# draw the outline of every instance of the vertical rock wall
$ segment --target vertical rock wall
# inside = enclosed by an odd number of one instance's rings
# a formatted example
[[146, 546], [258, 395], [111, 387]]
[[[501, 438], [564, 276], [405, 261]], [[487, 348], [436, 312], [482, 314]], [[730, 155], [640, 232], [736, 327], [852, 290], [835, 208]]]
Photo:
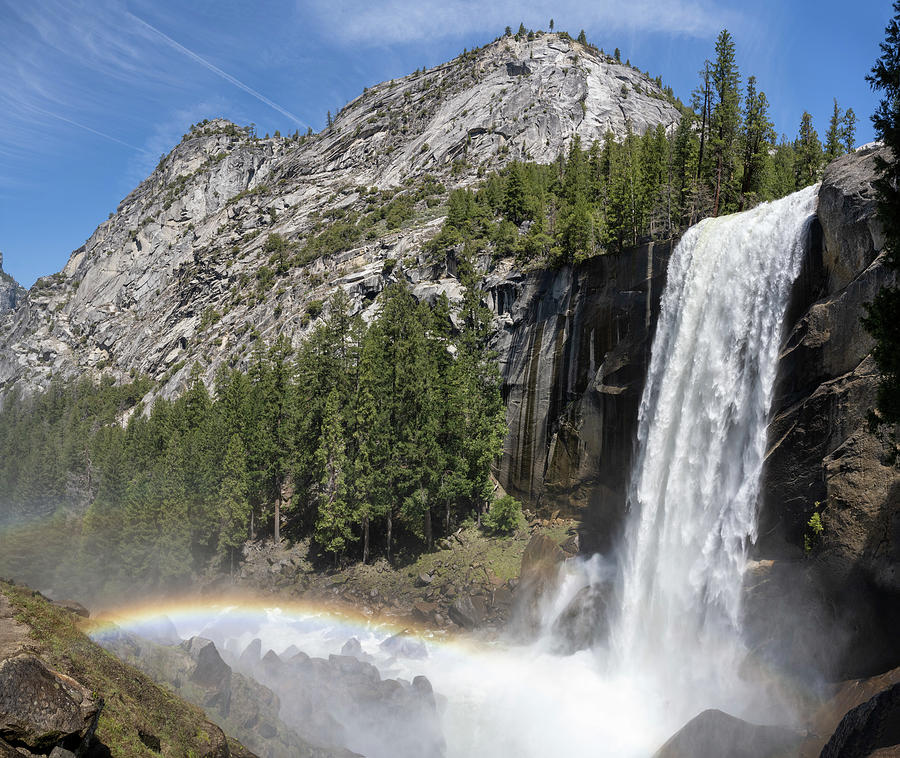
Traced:
[[624, 509], [625, 489], [633, 448], [637, 415], [655, 321], [672, 242], [643, 245], [619, 254], [605, 255], [571, 267], [487, 280], [494, 310], [506, 321], [497, 339], [509, 428], [498, 477], [506, 490], [544, 512], [555, 510], [582, 517], [587, 549], [604, 549], [615, 539]]

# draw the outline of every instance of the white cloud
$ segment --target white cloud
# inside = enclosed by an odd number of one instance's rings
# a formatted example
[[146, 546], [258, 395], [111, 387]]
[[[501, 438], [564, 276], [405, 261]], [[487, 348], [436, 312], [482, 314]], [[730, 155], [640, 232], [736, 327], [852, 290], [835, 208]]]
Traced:
[[479, 32], [497, 35], [509, 24], [515, 29], [520, 21], [533, 28], [546, 28], [552, 16], [557, 28], [576, 33], [579, 28], [631, 32], [656, 32], [705, 38], [713, 36], [724, 27], [737, 25], [743, 17], [733, 11], [722, 8], [722, 3], [709, 0], [598, 0], [588, 3], [571, 0], [544, 2], [540, 0], [500, 0], [490, 3], [479, 0], [384, 0], [380, 2], [352, 0], [336, 3], [331, 0], [308, 0], [301, 3], [302, 9], [313, 13], [318, 23], [335, 38], [345, 43], [369, 45], [458, 37]]

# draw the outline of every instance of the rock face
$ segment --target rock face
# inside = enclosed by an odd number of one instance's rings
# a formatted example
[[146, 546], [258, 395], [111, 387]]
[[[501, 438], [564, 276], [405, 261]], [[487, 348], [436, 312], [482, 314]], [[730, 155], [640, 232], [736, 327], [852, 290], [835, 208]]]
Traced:
[[[841, 157], [827, 168], [820, 192], [818, 215], [821, 226], [795, 290], [769, 432], [770, 446], [764, 478], [758, 557], [777, 561], [763, 582], [756, 581], [757, 595], [750, 603], [772, 603], [769, 610], [783, 604], [786, 612], [798, 603], [806, 607], [805, 634], [786, 627], [783, 638], [802, 660], [801, 647], [827, 664], [835, 678], [869, 675], [900, 664], [900, 652], [896, 647], [896, 626], [900, 617], [900, 473], [886, 461], [883, 445], [869, 432], [865, 417], [874, 404], [878, 375], [871, 357], [872, 341], [859, 322], [866, 304], [881, 287], [894, 281], [884, 264], [881, 230], [875, 215], [873, 150]], [[818, 537], [807, 522], [818, 511], [824, 530]], [[825, 622], [829, 638], [817, 640], [808, 633]], [[809, 540], [809, 555], [804, 556], [804, 539]]]
[[340, 749], [331, 750], [310, 744], [284, 723], [279, 716], [280, 700], [272, 690], [252, 679], [234, 671], [223, 659], [212, 641], [199, 637], [193, 637], [176, 646], [155, 643], [130, 633], [116, 631], [99, 637], [100, 643], [118, 657], [142, 671], [155, 680], [170, 686], [183, 698], [200, 706], [220, 725], [262, 756], [304, 756], [308, 758], [337, 758], [344, 754]]
[[414, 216], [399, 227], [382, 222], [352, 249], [283, 267], [266, 247], [270, 234], [278, 234], [297, 251], [318, 232], [320, 223], [344, 214], [365, 212], [372, 189], [416, 189], [430, 176], [442, 184], [437, 199], [454, 186], [472, 184], [480, 172], [519, 158], [553, 161], [577, 134], [586, 145], [610, 131], [617, 136], [676, 124], [680, 113], [648, 76], [560, 35], [544, 34], [530, 41], [505, 37], [443, 65], [372, 87], [345, 107], [323, 133], [302, 138], [260, 138], [223, 120], [204, 122], [193, 129], [72, 256], [62, 272], [39, 280], [17, 310], [0, 317], [0, 395], [16, 384], [27, 391], [46, 387], [50, 378], [107, 372], [122, 380], [137, 373], [158, 379], [162, 396], [171, 396], [184, 386], [192, 364], [199, 360], [210, 383], [224, 361], [239, 365], [250, 357], [246, 334], [253, 329], [267, 340], [286, 333], [297, 343], [315, 323], [307, 308], [342, 287], [364, 313], [390, 278], [406, 278], [417, 296], [429, 298], [441, 291], [456, 299], [461, 289], [453, 266], [426, 259], [420, 245], [439, 229], [443, 208], [418, 200]]
[[576, 266], [522, 275], [496, 273], [486, 281], [494, 307], [503, 324], [497, 340], [509, 429], [498, 476], [507, 492], [534, 504], [571, 514], [579, 512], [584, 520], [584, 550], [606, 550], [617, 541], [625, 507], [625, 493], [636, 431], [637, 416], [654, 328], [672, 242], [644, 245], [617, 255], [605, 255]]
[[10, 275], [3, 271], [3, 259], [2, 252], [0, 252], [0, 315], [15, 309], [23, 299], [26, 293], [24, 289]]

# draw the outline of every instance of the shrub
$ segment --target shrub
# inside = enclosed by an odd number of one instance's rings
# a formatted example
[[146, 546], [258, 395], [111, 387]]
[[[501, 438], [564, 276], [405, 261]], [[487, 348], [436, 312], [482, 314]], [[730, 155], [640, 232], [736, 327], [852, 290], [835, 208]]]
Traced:
[[516, 530], [520, 524], [522, 519], [521, 503], [508, 494], [493, 501], [489, 511], [482, 518], [482, 526], [488, 533], [509, 535]]

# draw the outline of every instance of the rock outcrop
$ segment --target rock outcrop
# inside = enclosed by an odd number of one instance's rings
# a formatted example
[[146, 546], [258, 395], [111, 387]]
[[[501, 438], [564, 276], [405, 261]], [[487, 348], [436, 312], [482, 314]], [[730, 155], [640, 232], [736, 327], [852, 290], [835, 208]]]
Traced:
[[[329, 747], [313, 744], [287, 725], [280, 717], [281, 701], [273, 691], [251, 677], [235, 671], [223, 659], [214, 643], [208, 639], [193, 637], [177, 645], [159, 644], [131, 633], [115, 630], [97, 635], [98, 642], [122, 660], [143, 672], [159, 683], [172, 687], [178, 695], [201, 707], [222, 727], [261, 756], [269, 758], [295, 756], [306, 758], [350, 758], [352, 754], [338, 747]], [[258, 650], [252, 666], [259, 663]]]
[[16, 282], [14, 278], [7, 273], [3, 271], [3, 259], [2, 252], [0, 252], [0, 315], [13, 310], [20, 304], [26, 294], [24, 289]]
[[100, 705], [93, 699], [89, 690], [73, 679], [53, 670], [35, 655], [22, 654], [0, 661], [0, 737], [11, 743], [27, 746], [31, 751], [48, 752], [57, 745], [73, 739], [79, 744], [99, 715]]
[[[827, 168], [819, 195], [819, 232], [815, 234], [803, 273], [797, 282], [773, 406], [757, 554], [763, 561], [751, 574], [750, 627], [759, 616], [755, 609], [766, 607], [768, 618], [782, 618], [785, 631], [767, 644], [771, 648], [781, 646], [793, 652], [787, 657], [821, 666], [837, 679], [872, 674], [900, 664], [896, 633], [900, 610], [900, 474], [886, 459], [884, 445], [868, 430], [867, 415], [874, 404], [878, 373], [871, 356], [872, 340], [860, 323], [865, 304], [894, 277], [884, 264], [881, 230], [875, 214], [873, 149], [839, 158]], [[818, 512], [823, 529], [819, 535], [808, 522]], [[757, 636], [773, 636], [761, 620]], [[803, 609], [796, 626], [788, 621]], [[816, 629], [828, 629], [827, 636], [811, 633]]]

